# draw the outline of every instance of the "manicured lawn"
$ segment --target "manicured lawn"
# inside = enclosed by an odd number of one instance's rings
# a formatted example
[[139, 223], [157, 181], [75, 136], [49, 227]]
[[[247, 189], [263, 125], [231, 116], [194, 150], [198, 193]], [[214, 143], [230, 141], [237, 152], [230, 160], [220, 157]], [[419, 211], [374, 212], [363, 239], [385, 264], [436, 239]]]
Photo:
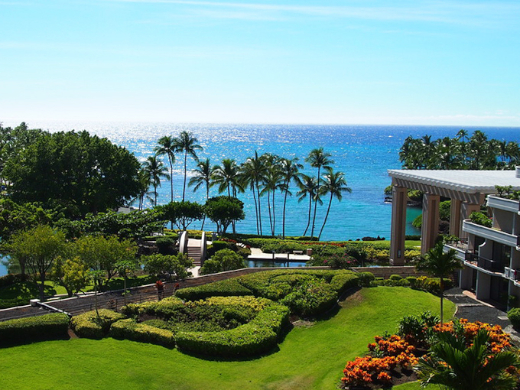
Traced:
[[[367, 343], [373, 341], [373, 337], [386, 331], [395, 332], [398, 321], [405, 315], [417, 314], [426, 310], [439, 313], [439, 298], [429, 294], [400, 287], [364, 288], [343, 302], [340, 309], [331, 319], [318, 321], [312, 326], [294, 328], [280, 345], [280, 349], [267, 356], [245, 361], [229, 361], [207, 360], [183, 354], [178, 351], [141, 343], [108, 339], [98, 341], [83, 339], [46, 342], [0, 350], [0, 363], [2, 370], [0, 377], [0, 388], [13, 390], [30, 388], [37, 389], [174, 389], [178, 390], [189, 389], [277, 389], [334, 389], [339, 382], [345, 362], [367, 352]], [[454, 306], [449, 300], [445, 306], [446, 319], [453, 315]]]

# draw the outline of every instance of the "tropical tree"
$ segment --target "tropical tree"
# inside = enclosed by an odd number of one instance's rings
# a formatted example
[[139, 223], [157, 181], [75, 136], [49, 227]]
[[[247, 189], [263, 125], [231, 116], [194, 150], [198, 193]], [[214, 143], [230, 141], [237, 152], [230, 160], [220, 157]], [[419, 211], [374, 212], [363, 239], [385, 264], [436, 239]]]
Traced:
[[154, 188], [153, 195], [154, 193], [153, 202], [154, 206], [158, 205], [157, 204], [157, 188], [161, 186], [161, 178], [170, 179], [167, 169], [161, 161], [157, 159], [157, 156], [150, 156], [143, 162], [143, 168], [145, 172], [149, 175], [150, 181]]
[[343, 200], [342, 199], [342, 193], [346, 192], [351, 194], [352, 190], [349, 186], [348, 188], [343, 172], [334, 172], [332, 168], [326, 168], [326, 173], [324, 176], [324, 184], [321, 188], [320, 191], [323, 196], [330, 194], [329, 202], [325, 218], [321, 229], [318, 237], [318, 241], [320, 239], [328, 217], [333, 199], [335, 198], [339, 201]]
[[185, 195], [187, 175], [187, 159], [188, 155], [192, 156], [196, 162], [198, 159], [196, 151], [204, 149], [197, 143], [198, 139], [190, 132], [182, 131], [178, 137], [174, 139], [173, 146], [175, 152], [179, 152], [184, 153], [184, 174], [183, 191], [183, 195], [182, 200], [185, 201]]
[[442, 242], [439, 242], [423, 256], [419, 260], [416, 265], [416, 269], [419, 271], [424, 271], [434, 277], [438, 277], [440, 280], [440, 309], [441, 307], [440, 315], [441, 325], [443, 322], [443, 306], [444, 284], [444, 280], [450, 277], [453, 273], [455, 271], [462, 268], [462, 263], [457, 257], [454, 249], [450, 249], [444, 253], [444, 246]]
[[301, 180], [297, 184], [300, 190], [297, 193], [299, 203], [308, 197], [309, 199], [308, 219], [305, 231], [304, 230], [303, 236], [306, 235], [311, 223], [312, 205], [313, 201], [318, 201], [321, 205], [323, 202], [319, 195], [318, 187], [316, 178], [303, 174], [302, 175]]
[[10, 255], [16, 259], [26, 267], [32, 274], [39, 277], [39, 297], [42, 302], [45, 298], [44, 291], [47, 274], [51, 269], [56, 259], [64, 253], [66, 245], [64, 232], [58, 231], [47, 225], [39, 225], [31, 229], [13, 234], [8, 244]]
[[223, 193], [227, 191], [228, 197], [236, 197], [237, 193], [243, 191], [242, 185], [240, 183], [238, 174], [239, 170], [239, 167], [234, 159], [224, 159], [222, 162], [222, 166], [216, 165], [212, 168], [211, 180], [212, 180], [210, 187], [214, 186], [218, 186], [218, 192]]
[[276, 222], [275, 205], [275, 194], [277, 190], [282, 189], [282, 178], [279, 166], [279, 157], [273, 154], [267, 153], [262, 156], [266, 170], [263, 180], [264, 187], [260, 193], [260, 195], [266, 195], [267, 199], [269, 219], [271, 230], [271, 236], [275, 235]]
[[259, 156], [256, 150], [254, 157], [250, 157], [240, 166], [240, 181], [244, 187], [249, 186], [253, 194], [254, 199], [257, 228], [257, 234], [263, 235], [261, 214], [260, 187], [266, 173], [266, 167], [262, 158]]
[[442, 386], [454, 390], [478, 390], [515, 389], [516, 381], [513, 376], [505, 374], [505, 369], [519, 365], [518, 356], [512, 351], [503, 350], [497, 353], [490, 353], [487, 345], [490, 341], [490, 336], [487, 330], [481, 329], [474, 338], [472, 344], [467, 348], [465, 340], [447, 332], [437, 334], [438, 341], [432, 344], [429, 355], [420, 359], [418, 366], [415, 368], [421, 381], [422, 386], [433, 384]]
[[236, 198], [226, 196], [212, 197], [206, 202], [205, 209], [208, 218], [216, 224], [218, 233], [226, 233], [228, 226], [234, 222], [245, 219], [245, 214], [243, 210], [243, 202]]
[[292, 195], [290, 188], [292, 182], [299, 183], [301, 175], [298, 170], [303, 169], [303, 165], [298, 162], [298, 158], [294, 157], [296, 158], [290, 159], [282, 158], [279, 165], [282, 182], [281, 188], [284, 194], [283, 209], [282, 236], [285, 240], [285, 233], [286, 211], [286, 204], [288, 195]]
[[166, 155], [168, 159], [170, 169], [169, 172], [170, 177], [171, 197], [171, 202], [173, 202], [173, 165], [175, 162], [175, 151], [176, 145], [174, 137], [170, 136], [162, 136], [158, 141], [158, 145], [154, 149], [157, 156]]
[[195, 202], [186, 201], [182, 202], [171, 202], [165, 205], [157, 206], [155, 209], [159, 211], [163, 218], [168, 219], [171, 223], [176, 225], [180, 229], [184, 231], [186, 230], [190, 224], [197, 220], [201, 220], [204, 216], [204, 210], [202, 205]]
[[[205, 160], [198, 161], [197, 166], [192, 172], [194, 176], [189, 179], [188, 185], [189, 187], [194, 186], [193, 190], [196, 191], [203, 186], [205, 187], [206, 191], [206, 200], [210, 199], [209, 198], [209, 191], [211, 184], [212, 168], [210, 164], [210, 159], [206, 158]], [[204, 214], [201, 230], [204, 230], [205, 216]]]
[[[320, 181], [321, 168], [329, 168], [334, 162], [331, 158], [330, 160], [331, 154], [324, 151], [322, 147], [312, 150], [311, 151], [305, 161], [309, 163], [312, 167], [317, 168], [317, 181], [318, 193], [321, 186]], [[314, 203], [314, 208], [312, 221], [311, 236], [312, 237], [314, 236], [315, 222], [318, 202], [318, 198], [315, 196]]]

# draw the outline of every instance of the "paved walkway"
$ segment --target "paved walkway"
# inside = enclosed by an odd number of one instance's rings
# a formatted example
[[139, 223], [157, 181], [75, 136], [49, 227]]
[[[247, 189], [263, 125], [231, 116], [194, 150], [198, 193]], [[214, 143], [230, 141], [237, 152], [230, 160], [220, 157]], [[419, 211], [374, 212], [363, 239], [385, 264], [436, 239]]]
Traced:
[[498, 309], [492, 305], [476, 299], [475, 295], [468, 291], [457, 288], [453, 288], [445, 291], [445, 297], [456, 304], [457, 308], [455, 316], [458, 318], [465, 318], [472, 322], [478, 321], [491, 324], [492, 325], [500, 325], [506, 333], [510, 334], [514, 342], [518, 345], [520, 345], [520, 334], [515, 330], [513, 328], [505, 312]]
[[261, 260], [265, 261], [267, 260], [290, 261], [308, 261], [312, 258], [310, 256], [302, 254], [288, 254], [264, 253], [261, 249], [257, 248], [251, 248], [251, 255], [247, 256], [249, 260]]

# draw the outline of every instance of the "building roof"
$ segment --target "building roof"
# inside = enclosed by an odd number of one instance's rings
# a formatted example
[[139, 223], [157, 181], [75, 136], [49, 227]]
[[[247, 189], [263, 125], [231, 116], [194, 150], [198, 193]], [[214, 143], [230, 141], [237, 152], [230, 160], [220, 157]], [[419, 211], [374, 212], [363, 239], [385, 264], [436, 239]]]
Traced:
[[495, 186], [511, 186], [514, 191], [520, 190], [520, 178], [516, 177], [516, 170], [501, 171], [497, 170], [482, 170], [478, 171], [468, 170], [388, 170], [389, 177], [392, 177], [394, 183], [408, 188], [423, 189], [423, 187], [442, 189], [459, 193], [474, 194], [492, 194], [496, 193]]

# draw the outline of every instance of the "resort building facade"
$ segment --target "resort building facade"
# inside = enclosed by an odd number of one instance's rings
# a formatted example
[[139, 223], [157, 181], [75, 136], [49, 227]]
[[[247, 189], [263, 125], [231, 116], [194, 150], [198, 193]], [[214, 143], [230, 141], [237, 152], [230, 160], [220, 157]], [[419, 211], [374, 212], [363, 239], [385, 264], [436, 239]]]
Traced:
[[[461, 288], [475, 291], [477, 299], [504, 302], [504, 297], [513, 296], [520, 298], [520, 201], [496, 197], [496, 186], [511, 186], [513, 191], [520, 191], [520, 168], [515, 171], [466, 171], [388, 170], [393, 186], [391, 246], [390, 256], [392, 265], [404, 265], [404, 247], [406, 220], [407, 190], [412, 189], [424, 191], [422, 210], [421, 253], [425, 253], [434, 246], [438, 235], [440, 198], [447, 198], [451, 199], [450, 222], [450, 234], [460, 239], [447, 244], [446, 249], [453, 248], [464, 265], [459, 274], [459, 284]], [[488, 214], [492, 220], [492, 226], [488, 227], [471, 222], [469, 218], [472, 212], [478, 211], [485, 203], [488, 208]]]

